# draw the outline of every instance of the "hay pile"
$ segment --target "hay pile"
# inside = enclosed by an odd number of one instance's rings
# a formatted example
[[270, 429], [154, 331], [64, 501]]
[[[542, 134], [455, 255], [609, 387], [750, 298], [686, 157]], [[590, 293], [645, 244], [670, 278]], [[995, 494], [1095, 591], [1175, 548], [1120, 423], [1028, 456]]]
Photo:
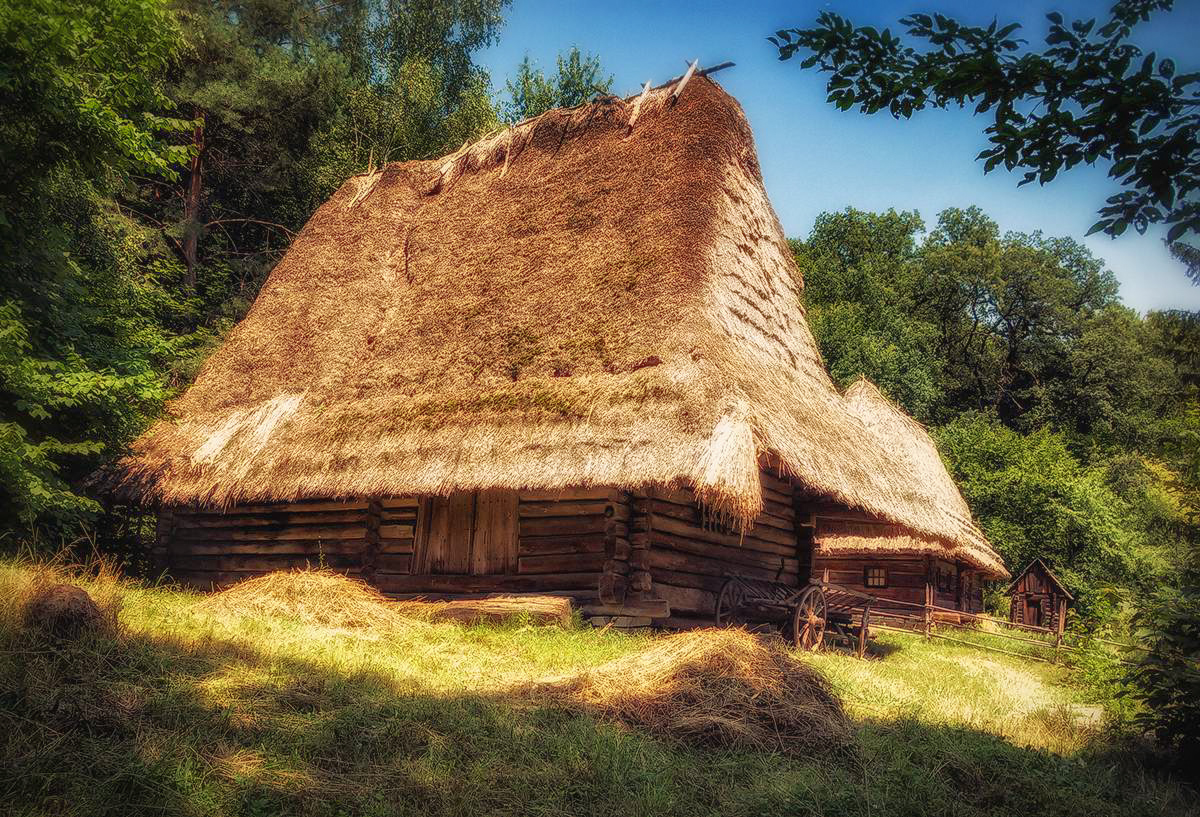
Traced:
[[445, 601], [429, 601], [421, 599], [396, 602], [399, 611], [405, 615], [429, 622], [453, 622], [465, 624], [475, 624], [506, 621], [515, 619], [538, 625], [556, 625], [566, 627], [572, 624], [572, 608], [570, 599], [566, 597], [542, 595], [507, 595], [497, 594], [486, 598]]
[[850, 722], [824, 676], [791, 656], [780, 639], [764, 640], [743, 630], [705, 629], [665, 637], [643, 651], [604, 664], [574, 676], [547, 680], [530, 688], [532, 694], [686, 743], [775, 751], [795, 755], [811, 755], [848, 748], [851, 740]]
[[335, 629], [383, 629], [421, 626], [420, 622], [403, 614], [396, 604], [365, 583], [327, 569], [299, 569], [290, 571], [278, 571], [244, 581], [204, 599], [199, 606], [208, 612], [247, 617], [291, 617], [313, 626]]

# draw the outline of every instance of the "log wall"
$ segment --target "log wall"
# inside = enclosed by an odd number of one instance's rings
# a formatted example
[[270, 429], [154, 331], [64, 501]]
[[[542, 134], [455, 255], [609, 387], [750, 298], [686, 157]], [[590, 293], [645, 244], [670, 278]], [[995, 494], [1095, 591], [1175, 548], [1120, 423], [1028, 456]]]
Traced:
[[642, 591], [669, 603], [671, 616], [661, 623], [678, 627], [711, 625], [717, 594], [730, 574], [777, 581], [797, 587], [808, 579], [808, 563], [802, 556], [801, 542], [808, 534], [798, 525], [790, 485], [764, 470], [764, 511], [755, 519], [753, 527], [743, 532], [732, 531], [706, 513], [691, 490], [656, 489], [634, 495], [631, 546], [649, 571], [650, 586]]
[[[916, 612], [902, 605], [888, 605], [887, 601], [898, 601], [913, 604], [925, 604], [928, 573], [924, 556], [909, 556], [883, 553], [866, 556], [845, 554], [825, 555], [819, 546], [814, 549], [813, 564], [813, 575], [817, 577], [827, 576], [829, 582], [871, 594], [880, 600], [878, 608], [909, 612]], [[864, 580], [864, 570], [868, 567], [883, 567], [887, 572], [887, 588], [867, 587]]]
[[[633, 505], [629, 494], [609, 489], [579, 489], [553, 492], [496, 492], [464, 493], [438, 498], [386, 498], [346, 502], [323, 501], [237, 505], [228, 509], [173, 506], [160, 511], [154, 556], [159, 566], [180, 581], [202, 589], [221, 587], [271, 571], [321, 565], [367, 580], [385, 592], [398, 595], [465, 596], [499, 592], [564, 594], [582, 603], [622, 605], [632, 579], [648, 586], [646, 578], [630, 567], [629, 521]], [[643, 568], [645, 559], [633, 559]]]

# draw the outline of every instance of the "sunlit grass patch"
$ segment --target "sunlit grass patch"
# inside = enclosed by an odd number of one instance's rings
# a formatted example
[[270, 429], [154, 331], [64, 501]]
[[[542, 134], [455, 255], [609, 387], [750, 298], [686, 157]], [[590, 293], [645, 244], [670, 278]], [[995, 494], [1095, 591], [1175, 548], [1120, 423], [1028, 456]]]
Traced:
[[121, 608], [118, 632], [54, 644], [23, 628], [13, 607], [21, 593], [0, 595], [0, 812], [19, 814], [373, 815], [526, 814], [1019, 814], [1033, 801], [1054, 814], [1182, 814], [1195, 805], [1180, 789], [1106, 753], [1092, 718], [1082, 716], [1065, 670], [900, 634], [880, 638], [881, 659], [862, 661], [842, 653], [790, 653], [826, 676], [851, 716], [849, 753], [789, 755], [785, 752], [707, 747], [652, 732], [639, 721], [537, 690], [539, 682], [590, 675], [618, 698], [625, 679], [608, 680], [604, 667], [636, 673], [639, 659], [672, 642], [660, 635], [626, 636], [583, 627], [535, 626], [519, 619], [473, 626], [444, 623], [391, 627], [334, 626], [302, 616], [216, 608], [202, 594], [119, 581], [102, 571], [82, 574], [0, 562], [0, 590], [20, 590], [31, 581], [69, 578]]

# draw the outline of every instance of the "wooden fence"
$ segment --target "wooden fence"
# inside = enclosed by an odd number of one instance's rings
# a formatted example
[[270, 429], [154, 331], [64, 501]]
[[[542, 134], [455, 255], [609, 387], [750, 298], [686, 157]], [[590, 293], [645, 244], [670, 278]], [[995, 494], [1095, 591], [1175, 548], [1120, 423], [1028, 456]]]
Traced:
[[[939, 639], [984, 650], [1051, 664], [1059, 663], [1065, 655], [1077, 652], [1082, 648], [1084, 641], [1092, 641], [1126, 650], [1147, 651], [1143, 646], [1096, 637], [1085, 637], [1065, 632], [1061, 627], [1057, 630], [1014, 622], [985, 615], [965, 612], [928, 603], [922, 604], [888, 599], [888, 608], [902, 607], [906, 610], [873, 609], [871, 615], [873, 628], [899, 632], [920, 632], [928, 639]], [[941, 627], [1041, 648], [1047, 652], [1041, 654], [1030, 651], [1019, 651], [937, 632]], [[981, 622], [993, 626], [986, 631], [975, 625]], [[1131, 664], [1136, 663], [1119, 657], [1122, 663]], [[878, 618], [890, 623], [875, 623]]]

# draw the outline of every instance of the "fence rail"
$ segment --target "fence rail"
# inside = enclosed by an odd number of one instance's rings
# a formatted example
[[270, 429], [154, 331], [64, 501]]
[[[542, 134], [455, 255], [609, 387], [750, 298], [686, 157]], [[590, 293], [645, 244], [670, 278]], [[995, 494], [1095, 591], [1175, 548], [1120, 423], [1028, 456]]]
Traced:
[[[1064, 653], [1076, 653], [1082, 648], [1080, 643], [1070, 643], [1069, 638], [1079, 638], [1075, 635], [1050, 629], [1017, 623], [985, 615], [965, 612], [930, 604], [922, 604], [889, 599], [884, 603], [886, 607], [872, 609], [872, 618], [894, 621], [906, 626], [893, 626], [881, 623], [871, 625], [879, 629], [898, 632], [922, 632], [927, 639], [936, 638], [980, 649], [1046, 663], [1058, 664]], [[934, 628], [953, 628], [1041, 648], [1053, 652], [1053, 658], [1035, 654], [1028, 650], [1020, 652], [936, 632]], [[1128, 650], [1147, 651], [1146, 647], [1093, 636], [1092, 641]], [[985, 631], [963, 623], [962, 619], [995, 625], [997, 629]], [[1116, 658], [1119, 662], [1131, 665], [1135, 663], [1124, 658]], [[1035, 635], [1049, 636], [1045, 641]], [[948, 620], [951, 615], [958, 620]]]

